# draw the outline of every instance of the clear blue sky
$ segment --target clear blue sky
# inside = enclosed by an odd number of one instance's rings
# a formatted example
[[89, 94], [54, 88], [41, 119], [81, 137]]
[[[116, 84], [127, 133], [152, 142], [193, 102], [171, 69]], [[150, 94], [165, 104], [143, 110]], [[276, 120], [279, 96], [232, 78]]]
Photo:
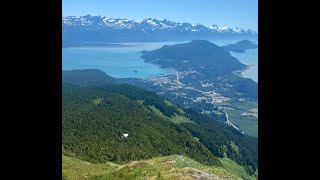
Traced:
[[258, 27], [258, 0], [62, 0], [62, 16], [68, 16], [75, 15], [73, 16], [92, 15], [99, 15], [114, 18], [122, 18], [142, 20], [148, 18], [155, 18], [160, 20], [165, 19], [172, 20], [178, 22], [182, 22], [199, 23], [208, 26], [214, 24], [221, 26], [247, 28], [257, 31]]

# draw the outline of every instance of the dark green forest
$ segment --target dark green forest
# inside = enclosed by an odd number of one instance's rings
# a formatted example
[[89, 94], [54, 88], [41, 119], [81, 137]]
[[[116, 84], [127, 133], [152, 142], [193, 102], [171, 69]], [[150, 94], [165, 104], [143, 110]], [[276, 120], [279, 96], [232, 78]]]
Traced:
[[63, 70], [62, 73], [62, 80], [63, 82], [73, 84], [78, 85], [82, 87], [92, 87], [99, 86], [107, 84], [115, 84], [119, 82], [117, 79], [112, 77], [108, 75], [104, 72], [98, 69], [86, 69], [82, 70]]
[[[219, 165], [222, 163], [215, 157], [227, 157], [235, 161], [246, 168], [247, 171], [252, 175], [257, 168], [258, 160], [258, 142], [257, 138], [242, 134], [238, 131], [229, 127], [220, 121], [211, 120], [218, 117], [209, 117], [198, 112], [193, 109], [185, 109], [179, 106], [172, 106], [167, 104], [164, 99], [160, 97], [154, 92], [145, 90], [136, 86], [125, 84], [118, 84], [122, 82], [111, 77], [99, 70], [75, 70], [71, 71], [63, 71], [62, 123], [63, 131], [63, 154], [75, 157], [92, 162], [103, 162], [110, 161], [118, 163], [125, 163], [134, 160], [147, 159], [158, 156], [162, 156], [176, 154], [186, 155], [204, 164], [211, 165]], [[169, 120], [158, 115], [150, 109], [150, 105], [156, 107], [164, 116], [171, 117], [175, 114], [189, 118], [193, 123], [186, 123], [176, 124]], [[122, 135], [126, 133], [130, 135], [126, 138]], [[180, 113], [182, 109], [185, 113]]]
[[[214, 121], [206, 116], [191, 109], [184, 109], [184, 115], [191, 119], [194, 123], [188, 123], [176, 124], [159, 116], [149, 109], [150, 104], [154, 106], [162, 112], [165, 116], [171, 117], [174, 113], [179, 114], [177, 107], [166, 104], [164, 99], [159, 97], [156, 93], [139, 88], [131, 85], [121, 84], [109, 84], [97, 87], [81, 87], [73, 85], [64, 82], [63, 87], [62, 126], [63, 126], [63, 153], [69, 156], [75, 157], [92, 162], [103, 162], [110, 161], [118, 163], [125, 163], [134, 160], [146, 159], [158, 156], [162, 156], [176, 154], [186, 155], [202, 163], [209, 165], [220, 165], [220, 161], [215, 157], [229, 157], [245, 167], [247, 171], [252, 173], [257, 167], [257, 139], [243, 134], [218, 121]], [[121, 135], [125, 133], [130, 135], [126, 138]], [[142, 99], [144, 103], [139, 103]]]
[[[62, 123], [63, 131], [62, 135], [63, 149], [64, 154], [82, 159], [93, 163], [110, 161], [118, 163], [125, 163], [134, 160], [146, 159], [158, 156], [177, 154], [185, 155], [205, 164], [212, 165], [220, 165], [220, 161], [203, 145], [196, 140], [189, 131], [182, 127], [160, 117], [147, 108], [148, 107], [119, 93], [113, 93], [113, 88], [118, 87], [122, 91], [129, 90], [126, 85], [122, 86], [107, 85], [100, 88], [81, 88], [64, 84], [63, 89]], [[126, 138], [121, 135], [125, 133], [130, 135]]]
[[258, 138], [242, 134], [238, 131], [234, 129], [229, 127], [224, 123], [220, 121], [213, 121], [207, 116], [197, 112], [191, 109], [186, 110], [192, 121], [196, 122], [196, 124], [186, 123], [180, 124], [184, 127], [194, 136], [198, 138], [200, 142], [206, 146], [215, 156], [220, 157], [227, 157], [231, 159], [244, 166], [249, 173], [249, 174], [253, 174], [254, 172], [258, 167]]

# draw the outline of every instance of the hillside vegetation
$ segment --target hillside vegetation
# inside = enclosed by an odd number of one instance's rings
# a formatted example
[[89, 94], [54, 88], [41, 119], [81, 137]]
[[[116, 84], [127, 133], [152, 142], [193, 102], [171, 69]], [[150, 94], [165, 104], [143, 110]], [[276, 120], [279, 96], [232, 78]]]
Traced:
[[245, 171], [243, 167], [229, 159], [220, 159], [226, 165], [222, 167], [210, 166], [206, 166], [187, 157], [176, 155], [171, 156], [157, 157], [150, 159], [138, 161], [134, 161], [121, 165], [109, 162], [97, 164], [66, 156], [62, 156], [64, 180], [80, 180], [84, 179], [89, 180], [119, 180], [152, 179], [174, 180], [181, 179], [204, 179], [227, 180], [236, 180], [245, 179], [250, 180], [256, 179], [252, 176], [249, 176]]
[[[257, 173], [257, 165], [258, 161], [257, 152], [257, 138], [245, 135], [229, 127], [223, 123], [210, 119], [209, 117], [191, 109], [185, 109], [176, 105], [169, 101], [159, 97], [156, 93], [144, 90], [135, 86], [123, 84], [115, 84], [109, 83], [104, 85], [94, 86], [86, 86], [80, 81], [76, 81], [71, 84], [64, 82], [62, 95], [62, 150], [64, 155], [70, 157], [96, 165], [105, 164], [116, 163], [120, 166], [133, 161], [140, 161], [158, 157], [176, 155], [191, 158], [205, 166], [213, 166], [217, 168], [236, 167], [225, 162], [226, 158], [236, 162], [243, 168], [234, 168], [235, 171], [242, 172], [244, 169], [246, 174], [252, 177]], [[128, 137], [124, 137], [123, 134], [128, 134]], [[98, 172], [100, 167], [96, 167]]]
[[[109, 87], [90, 89], [82, 89], [77, 87], [67, 86], [63, 86], [63, 101], [62, 118], [63, 134], [62, 138], [63, 146], [63, 153], [75, 157], [95, 163], [110, 161], [118, 163], [125, 163], [134, 160], [146, 159], [158, 156], [162, 156], [176, 154], [183, 154], [193, 158], [203, 163], [213, 165], [219, 165], [220, 161], [203, 145], [194, 139], [192, 135], [186, 129], [159, 116], [147, 107], [118, 93], [108, 92]], [[121, 135], [126, 133], [130, 134], [126, 139]]]
[[84, 70], [66, 70], [62, 71], [62, 80], [63, 82], [77, 85], [84, 87], [88, 87], [91, 86], [91, 87], [108, 84], [114, 84], [118, 82], [118, 80], [110, 76], [109, 76], [104, 72], [100, 70], [96, 69], [86, 69]]

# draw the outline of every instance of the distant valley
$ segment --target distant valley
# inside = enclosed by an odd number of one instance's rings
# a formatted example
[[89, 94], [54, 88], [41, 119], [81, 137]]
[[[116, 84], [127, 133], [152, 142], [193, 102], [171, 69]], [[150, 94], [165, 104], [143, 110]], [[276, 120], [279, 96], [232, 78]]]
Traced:
[[[245, 115], [252, 109], [257, 108], [257, 83], [249, 78], [245, 78], [240, 75], [249, 66], [240, 62], [228, 52], [224, 46], [220, 46], [205, 40], [194, 40], [184, 43], [178, 43], [168, 42], [169, 45], [160, 45], [166, 43], [129, 44], [131, 43], [123, 44], [128, 46], [111, 48], [107, 47], [95, 48], [96, 46], [73, 48], [63, 48], [63, 64], [69, 65], [63, 67], [77, 67], [81, 69], [86, 67], [95, 68], [100, 67], [103, 71], [121, 75], [121, 82], [135, 85], [156, 92], [160, 95], [184, 107], [191, 107], [202, 113], [219, 119], [227, 122], [227, 117], [232, 126], [251, 135], [257, 136], [258, 117]], [[253, 44], [247, 40], [229, 44], [236, 47], [243, 42], [248, 41], [246, 44]], [[138, 78], [127, 78], [129, 76]], [[149, 75], [154, 73], [156, 75], [148, 76]], [[163, 76], [158, 74], [163, 72]]]
[[188, 43], [167, 46], [151, 51], [143, 51], [142, 57], [146, 62], [156, 64], [162, 67], [171, 69], [172, 74], [164, 76], [154, 76], [146, 78], [126, 78], [122, 79], [124, 82], [139, 86], [156, 92], [160, 95], [170, 99], [172, 101], [185, 107], [190, 107], [196, 109], [200, 112], [214, 117], [219, 116], [222, 121], [227, 121], [225, 112], [231, 113], [229, 117], [231, 121], [241, 119], [240, 124], [236, 123], [249, 134], [257, 136], [257, 118], [239, 115], [246, 112], [253, 108], [257, 108], [258, 94], [257, 92], [258, 84], [251, 79], [239, 76], [238, 72], [244, 70], [247, 66], [241, 63], [235, 58], [225, 49], [207, 41], [203, 40], [195, 40]]

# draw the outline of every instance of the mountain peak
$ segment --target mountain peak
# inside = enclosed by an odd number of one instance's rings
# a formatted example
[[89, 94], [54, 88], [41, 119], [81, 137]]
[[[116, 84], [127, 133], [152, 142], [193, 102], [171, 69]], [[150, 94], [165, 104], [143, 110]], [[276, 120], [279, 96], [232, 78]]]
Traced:
[[186, 44], [189, 44], [193, 46], [198, 46], [204, 48], [209, 48], [220, 49], [222, 48], [213, 43], [207, 40], [193, 40], [190, 42]]
[[213, 29], [216, 30], [220, 28], [218, 26], [214, 24], [214, 25], [209, 26], [208, 28], [211, 29]]
[[83, 18], [91, 17], [93, 17], [89, 14], [86, 15], [82, 17], [85, 17]]
[[214, 44], [212, 43], [207, 40], [193, 40], [190, 42], [188, 43], [197, 44]]
[[217, 25], [205, 26], [199, 23], [191, 24], [187, 22], [183, 22], [183, 23], [171, 21], [167, 19], [160, 20], [153, 18], [144, 19], [140, 21], [121, 18], [112, 18], [108, 17], [85, 15], [87, 16], [63, 16], [62, 21], [63, 43], [66, 44], [75, 44], [83, 42], [95, 42], [99, 41], [104, 42], [134, 42], [167, 41], [182, 41], [194, 39], [230, 38], [247, 39], [257, 38], [257, 33], [251, 30], [247, 30], [239, 28], [234, 28], [220, 27]]
[[240, 63], [236, 58], [232, 57], [228, 51], [221, 47], [217, 46], [217, 45], [206, 40], [192, 40], [191, 42], [179, 44], [168, 46], [164, 46], [158, 49], [151, 51], [143, 51], [141, 57], [147, 62], [151, 62], [160, 65], [161, 67], [178, 69], [180, 68], [187, 69], [191, 68], [192, 69], [200, 68], [206, 66], [213, 68], [216, 72], [214, 73], [220, 73], [222, 74], [231, 72], [235, 70], [239, 70], [245, 68], [246, 66]]
[[225, 46], [222, 47], [229, 51], [237, 52], [241, 53], [245, 52], [245, 50], [249, 49], [253, 49], [258, 47], [258, 45], [251, 42], [252, 41], [246, 40], [242, 40], [234, 44], [229, 44]]
[[[116, 26], [112, 23], [116, 23], [120, 20], [123, 24], [124, 20], [126, 23], [121, 26], [117, 25], [116, 28], [121, 28], [130, 29], [136, 27], [132, 24], [136, 23], [137, 24], [146, 23], [151, 25], [153, 29], [157, 26], [156, 28], [165, 29], [171, 29], [176, 28], [177, 30], [192, 31], [214, 31], [218, 30], [222, 32], [223, 31], [232, 31], [235, 33], [253, 33], [251, 32], [257, 33], [252, 30], [248, 29], [243, 29], [236, 27], [234, 28], [220, 27], [217, 25], [205, 26], [199, 23], [195, 23], [191, 24], [186, 22], [181, 23], [172, 21], [165, 19], [161, 21], [157, 19], [153, 18], [148, 18], [141, 21], [124, 19], [125, 18], [108, 18], [104, 16], [99, 15], [97, 16], [93, 16], [89, 14], [88, 15], [82, 16], [63, 16], [62, 21], [63, 26], [89, 26], [96, 23], [95, 21], [100, 22], [100, 21], [104, 21], [104, 22], [108, 21], [108, 23], [100, 23], [101, 28], [113, 28]], [[186, 28], [185, 26], [191, 26], [190, 28]]]

